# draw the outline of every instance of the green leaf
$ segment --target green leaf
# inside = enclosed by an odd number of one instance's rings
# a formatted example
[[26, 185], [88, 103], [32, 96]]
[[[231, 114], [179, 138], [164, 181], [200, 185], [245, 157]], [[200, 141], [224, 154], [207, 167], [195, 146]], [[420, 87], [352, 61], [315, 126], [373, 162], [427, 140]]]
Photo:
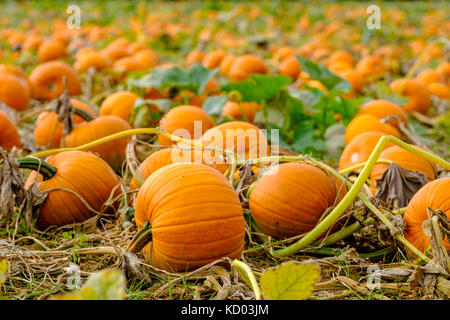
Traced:
[[313, 127], [309, 127], [307, 123], [304, 123], [304, 126], [296, 128], [294, 131], [293, 140], [291, 147], [294, 151], [304, 154], [311, 153], [315, 154], [324, 152], [326, 149], [325, 141], [318, 135], [318, 130]]
[[350, 83], [346, 80], [340, 77], [333, 73], [325, 66], [321, 64], [317, 64], [313, 62], [302, 56], [296, 55], [297, 60], [298, 60], [302, 67], [302, 71], [308, 73], [311, 78], [319, 81], [329, 90], [337, 90], [341, 91], [346, 92], [350, 91], [352, 87]]
[[401, 94], [390, 89], [386, 82], [382, 81], [380, 81], [376, 83], [375, 92], [377, 98], [390, 101], [399, 106], [402, 106], [407, 104], [409, 100], [409, 98], [402, 95]]
[[280, 128], [284, 127], [285, 117], [281, 111], [273, 107], [267, 107], [266, 111], [266, 115], [261, 111], [257, 112], [255, 115], [254, 122], [255, 124], [262, 123], [267, 124], [271, 124], [279, 128]]
[[202, 106], [202, 109], [206, 111], [208, 114], [216, 116], [220, 116], [222, 113], [223, 108], [227, 102], [229, 98], [225, 95], [220, 95], [218, 96], [212, 96], [207, 98], [204, 102]]
[[282, 264], [276, 268], [264, 271], [260, 279], [260, 284], [265, 298], [269, 300], [305, 300], [311, 295], [314, 290], [314, 286], [319, 279], [320, 275], [319, 267], [313, 263], [298, 263], [291, 260], [290, 262]]
[[203, 92], [208, 82], [218, 71], [218, 69], [210, 70], [198, 64], [197, 64], [186, 70], [176, 67], [165, 69], [160, 69], [156, 68], [152, 69], [151, 73], [139, 79], [129, 79], [127, 84], [142, 88], [155, 88], [159, 90], [167, 88], [175, 88], [179, 90], [188, 90], [200, 94]]
[[253, 101], [261, 103], [261, 101], [266, 101], [274, 98], [276, 94], [282, 90], [286, 85], [292, 82], [292, 79], [286, 76], [282, 75], [274, 75], [252, 74], [249, 79], [238, 82], [231, 82], [226, 84], [222, 86], [222, 90], [226, 92], [230, 92], [235, 90], [239, 92], [242, 96], [242, 101], [246, 101], [249, 102]]
[[82, 288], [75, 293], [59, 295], [52, 297], [53, 300], [122, 300], [126, 298], [125, 287], [125, 278], [119, 270], [107, 270], [95, 273], [90, 276]]

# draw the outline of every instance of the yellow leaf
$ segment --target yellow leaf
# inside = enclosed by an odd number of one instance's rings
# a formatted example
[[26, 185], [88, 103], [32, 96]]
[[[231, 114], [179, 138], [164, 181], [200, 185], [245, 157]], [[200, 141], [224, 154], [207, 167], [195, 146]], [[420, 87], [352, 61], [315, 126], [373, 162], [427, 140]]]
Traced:
[[260, 284], [265, 298], [269, 300], [303, 300], [309, 297], [314, 290], [314, 286], [319, 279], [320, 275], [319, 267], [313, 263], [301, 263], [290, 261], [290, 262], [282, 264], [276, 268], [267, 270], [263, 273], [260, 279]]
[[6, 275], [8, 270], [8, 264], [6, 259], [2, 259], [0, 262], [0, 285], [4, 283], [6, 279]]
[[125, 279], [121, 272], [117, 270], [106, 270], [92, 274], [81, 289], [74, 293], [61, 295], [57, 295], [51, 298], [54, 300], [123, 300], [126, 296], [125, 289]]

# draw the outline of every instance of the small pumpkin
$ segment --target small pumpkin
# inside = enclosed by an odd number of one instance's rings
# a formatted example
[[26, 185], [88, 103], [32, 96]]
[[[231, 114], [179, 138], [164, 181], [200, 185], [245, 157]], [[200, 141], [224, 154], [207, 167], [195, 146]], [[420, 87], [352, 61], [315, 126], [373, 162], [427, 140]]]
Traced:
[[11, 74], [4, 73], [0, 73], [0, 101], [17, 111], [23, 111], [28, 107], [30, 96], [29, 90], [26, 81], [19, 77]]
[[[197, 106], [187, 105], [182, 105], [171, 109], [160, 121], [160, 129], [161, 129], [169, 133], [189, 139], [199, 139], [205, 131], [213, 127], [214, 127], [214, 121], [208, 113]], [[159, 145], [169, 145], [173, 144], [169, 138], [159, 135], [158, 138]]]
[[[261, 106], [255, 102], [246, 102], [228, 101], [224, 106], [222, 111], [222, 115], [227, 116], [232, 119], [240, 119], [250, 121], [248, 122], [253, 122], [256, 113], [261, 110]], [[245, 119], [244, 117], [245, 114]]]
[[[409, 170], [421, 173], [425, 175], [428, 181], [431, 181], [435, 179], [437, 174], [437, 168], [435, 164], [400, 147], [395, 145], [388, 148], [381, 152], [379, 159], [383, 159], [390, 160], [398, 164], [399, 166]], [[380, 179], [385, 171], [389, 168], [389, 164], [381, 163], [377, 163], [373, 168], [370, 175], [370, 187], [373, 194], [375, 194], [377, 189], [377, 179]]]
[[[117, 133], [131, 129], [131, 126], [124, 120], [116, 116], [111, 115], [109, 116], [101, 116], [91, 121], [82, 123], [75, 127], [72, 132], [65, 136], [65, 147], [77, 147], [98, 139]], [[130, 138], [128, 137], [124, 137], [90, 148], [89, 151], [97, 154], [111, 166], [115, 171], [120, 171], [125, 158], [126, 147]]]
[[37, 55], [40, 62], [45, 62], [53, 60], [62, 59], [62, 58], [67, 55], [65, 46], [62, 42], [57, 40], [49, 39], [50, 40], [43, 41], [40, 45], [38, 49]]
[[193, 50], [187, 55], [186, 59], [186, 63], [189, 67], [194, 65], [195, 64], [201, 63], [205, 55], [205, 53], [197, 50]]
[[14, 146], [21, 149], [21, 143], [19, 134], [16, 127], [2, 110], [0, 110], [0, 148], [1, 148], [9, 152]]
[[345, 141], [347, 145], [353, 138], [362, 133], [370, 131], [377, 131], [382, 133], [385, 135], [391, 135], [398, 138], [402, 138], [400, 132], [394, 127], [387, 123], [383, 123], [379, 118], [370, 114], [362, 114], [358, 115], [353, 119], [350, 122], [347, 126], [345, 134]]
[[407, 126], [407, 115], [405, 111], [400, 107], [390, 101], [381, 99], [376, 99], [378, 100], [373, 100], [361, 106], [360, 110], [357, 115], [366, 114], [370, 114], [380, 119], [386, 118], [390, 116], [396, 116], [397, 118], [392, 117], [387, 123], [399, 129], [399, 124], [398, 119], [402, 122], [404, 126]]
[[415, 111], [426, 114], [431, 106], [431, 99], [430, 94], [426, 86], [421, 82], [415, 79], [406, 80], [404, 79], [397, 79], [390, 83], [390, 88], [394, 91], [408, 97], [408, 102], [406, 105], [400, 106], [408, 113]]
[[202, 65], [207, 68], [210, 69], [214, 69], [218, 67], [223, 59], [225, 58], [226, 54], [226, 52], [222, 50], [215, 50], [205, 55], [203, 59], [202, 60]]
[[99, 116], [113, 115], [118, 116], [128, 122], [130, 116], [136, 100], [138, 99], [138, 95], [132, 92], [128, 91], [118, 91], [108, 96], [101, 104], [99, 112]]
[[296, 79], [297, 79], [301, 71], [301, 65], [298, 61], [295, 55], [290, 55], [282, 60], [278, 68], [281, 75], [282, 74], [288, 76], [295, 80]]
[[81, 94], [81, 82], [74, 69], [63, 61], [54, 60], [47, 62], [41, 64], [34, 69], [30, 75], [29, 79], [31, 84], [31, 94], [33, 98], [40, 100], [52, 100], [60, 96], [64, 92], [63, 81], [65, 77], [65, 82], [68, 93], [71, 96], [75, 96]]
[[[421, 251], [423, 252], [430, 247], [429, 246], [430, 237], [426, 235], [423, 229], [427, 220], [430, 218], [429, 213], [427, 209], [430, 208], [433, 210], [439, 210], [445, 214], [448, 220], [450, 217], [450, 197], [449, 193], [450, 187], [450, 177], [445, 177], [429, 182], [424, 186], [413, 196], [408, 205], [405, 212], [404, 217], [406, 224], [405, 238]], [[448, 251], [450, 249], [450, 245], [448, 235], [444, 240], [444, 244]]]
[[304, 163], [286, 163], [273, 167], [264, 173], [256, 183], [250, 195], [249, 204], [254, 220], [264, 233], [277, 239], [295, 236], [305, 233], [313, 229], [327, 209], [337, 204], [342, 199], [346, 192], [345, 186], [322, 170], [312, 165]]
[[77, 55], [74, 65], [75, 70], [82, 72], [86, 72], [89, 68], [93, 68], [98, 71], [105, 69], [110, 67], [111, 63], [108, 59], [95, 50], [83, 54]]
[[144, 183], [138, 193], [136, 200], [135, 213], [136, 225], [141, 228], [147, 220], [151, 223], [152, 231], [152, 242], [147, 256], [152, 264], [159, 268], [170, 271], [187, 271], [203, 266], [213, 261], [227, 256], [232, 259], [240, 257], [245, 243], [245, 222], [239, 198], [232, 186], [220, 172], [206, 165], [195, 163], [177, 163], [165, 166], [152, 174]]
[[229, 76], [230, 80], [235, 81], [241, 81], [246, 79], [252, 74], [264, 74], [268, 73], [268, 69], [264, 61], [260, 57], [253, 55], [248, 54], [246, 55], [238, 56], [232, 62], [228, 76]]
[[[100, 211], [105, 203], [109, 198], [114, 189], [119, 183], [117, 176], [108, 164], [100, 158], [90, 153], [81, 151], [65, 151], [51, 156], [46, 159], [46, 164], [36, 162], [36, 159], [26, 159], [20, 163], [21, 167], [36, 170], [41, 166], [42, 170], [38, 178], [38, 182], [37, 186], [40, 191], [44, 191], [48, 190], [48, 195], [41, 208], [37, 220], [37, 225], [39, 229], [43, 230], [51, 226], [62, 226], [68, 224], [84, 221], [96, 215], [96, 213], [90, 211], [77, 195], [69, 191], [63, 190], [61, 188], [70, 190], [78, 194], [89, 206], [95, 210]], [[37, 172], [31, 172], [25, 184], [25, 188], [30, 188], [35, 181]]]

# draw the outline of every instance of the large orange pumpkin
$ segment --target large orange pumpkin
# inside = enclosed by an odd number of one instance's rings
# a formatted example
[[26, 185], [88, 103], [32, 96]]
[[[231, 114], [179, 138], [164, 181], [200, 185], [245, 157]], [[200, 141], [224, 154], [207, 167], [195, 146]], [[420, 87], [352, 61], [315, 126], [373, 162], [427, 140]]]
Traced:
[[263, 232], [275, 238], [292, 237], [308, 232], [314, 228], [326, 210], [339, 202], [345, 194], [346, 188], [335, 179], [331, 178], [326, 172], [312, 165], [303, 163], [287, 163], [273, 167], [263, 174], [256, 183], [250, 195], [249, 204], [253, 219]]
[[[65, 140], [65, 147], [76, 147], [90, 142], [113, 134], [131, 129], [131, 127], [124, 119], [111, 115], [109, 116], [101, 116], [91, 121], [82, 123], [75, 127], [70, 134], [66, 135]], [[113, 169], [118, 171], [121, 169], [125, 156], [126, 147], [130, 138], [128, 137], [123, 137], [106, 143], [104, 143], [88, 150], [92, 152], [96, 153], [110, 165]]]
[[24, 111], [28, 106], [30, 95], [29, 90], [27, 84], [25, 80], [14, 75], [5, 73], [0, 73], [0, 101], [12, 108], [18, 111]]
[[195, 163], [177, 163], [163, 167], [152, 174], [145, 182], [139, 191], [136, 200], [135, 218], [137, 227], [142, 227], [146, 221], [150, 222], [152, 228], [151, 263], [160, 268], [172, 271], [185, 271], [197, 268], [224, 257], [239, 258], [242, 252], [245, 241], [245, 222], [239, 198], [232, 186], [220, 172], [206, 165]]
[[73, 68], [65, 63], [66, 62], [55, 60], [57, 61], [51, 61], [41, 64], [33, 70], [29, 77], [32, 87], [31, 93], [33, 98], [40, 100], [51, 100], [57, 98], [62, 94], [64, 89], [63, 84], [63, 80], [65, 77], [65, 82], [68, 93], [71, 96], [75, 96], [81, 94], [81, 83], [79, 78]]
[[[412, 197], [406, 209], [404, 217], [406, 224], [405, 238], [417, 248], [423, 252], [427, 249], [429, 249], [429, 244], [430, 238], [423, 231], [424, 222], [430, 218], [428, 214], [428, 208], [442, 211], [450, 219], [450, 177], [444, 177], [428, 183], [424, 186]], [[444, 241], [445, 247], [450, 251], [450, 245], [448, 235]]]
[[102, 103], [100, 107], [100, 111], [99, 112], [100, 116], [110, 115], [114, 115], [119, 117], [127, 121], [128, 121], [132, 110], [136, 101], [138, 97], [135, 93], [128, 91], [118, 91], [108, 96]]
[[20, 149], [21, 145], [20, 137], [16, 127], [2, 110], [0, 110], [0, 147], [9, 152], [14, 146]]
[[[214, 121], [208, 113], [197, 106], [187, 105], [182, 105], [171, 109], [160, 121], [160, 129], [175, 135], [190, 139], [199, 139], [205, 131], [213, 127], [214, 127]], [[169, 145], [173, 144], [169, 138], [159, 135], [158, 138], [159, 145]], [[202, 126], [196, 127], [196, 124]]]
[[[52, 226], [60, 226], [77, 222], [82, 222], [96, 215], [90, 211], [77, 196], [71, 192], [56, 188], [63, 188], [75, 192], [80, 196], [95, 210], [100, 211], [105, 202], [110, 196], [113, 190], [119, 183], [117, 176], [108, 164], [100, 158], [88, 152], [76, 151], [68, 151], [53, 155], [46, 159], [47, 163], [56, 168], [56, 172], [52, 175], [39, 175], [38, 188], [41, 191], [55, 189], [48, 192], [48, 195], [39, 212], [37, 222], [37, 226], [42, 230]], [[29, 176], [26, 182], [25, 187], [29, 189], [36, 179], [36, 172], [32, 172]], [[37, 170], [38, 164], [33, 168]]]
[[[380, 155], [379, 159], [385, 159], [390, 160], [398, 164], [399, 166], [409, 170], [421, 173], [425, 175], [428, 181], [433, 181], [436, 177], [437, 172], [437, 168], [434, 163], [427, 160], [401, 148], [401, 147], [395, 145], [388, 148], [383, 151]], [[389, 164], [381, 163], [377, 163], [373, 168], [370, 175], [371, 186], [371, 190], [374, 195], [377, 189], [377, 179], [380, 179], [385, 171], [389, 168]]]
[[403, 124], [405, 127], [407, 124], [407, 114], [403, 109], [392, 102], [387, 100], [377, 99], [379, 100], [373, 100], [361, 106], [360, 110], [357, 115], [366, 114], [370, 114], [380, 119], [386, 118], [390, 116], [396, 116], [398, 119], [395, 118], [391, 118], [387, 123], [399, 129], [399, 127], [398, 118]]

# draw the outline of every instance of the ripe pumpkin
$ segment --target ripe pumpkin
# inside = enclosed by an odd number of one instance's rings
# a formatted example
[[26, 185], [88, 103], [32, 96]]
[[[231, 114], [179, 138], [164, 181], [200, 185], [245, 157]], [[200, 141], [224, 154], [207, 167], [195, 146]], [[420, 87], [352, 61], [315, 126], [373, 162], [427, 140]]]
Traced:
[[146, 68], [143, 63], [134, 56], [127, 56], [116, 60], [113, 64], [113, 70], [121, 72], [123, 76], [129, 72], [140, 70], [145, 70]]
[[108, 96], [101, 104], [99, 112], [100, 116], [110, 115], [114, 115], [119, 117], [127, 121], [128, 121], [132, 110], [135, 103], [138, 97], [135, 93], [128, 91], [118, 91]]
[[[374, 131], [367, 131], [369, 132], [364, 132], [354, 137], [345, 147], [341, 155], [339, 162], [339, 170], [342, 170], [360, 163], [367, 161], [373, 150], [381, 137], [385, 136], [382, 132]], [[386, 148], [394, 145], [390, 142], [386, 143]]]
[[230, 121], [219, 125], [206, 131], [201, 138], [203, 144], [208, 147], [231, 151], [235, 153], [240, 157], [251, 158], [256, 158], [270, 155], [270, 149], [265, 134], [256, 126], [250, 123], [242, 121]]
[[[390, 160], [398, 164], [399, 166], [409, 170], [418, 172], [423, 173], [426, 177], [429, 182], [435, 179], [437, 174], [437, 168], [435, 164], [427, 160], [401, 148], [395, 145], [384, 150], [380, 155], [379, 159], [385, 159]], [[373, 168], [370, 175], [371, 186], [371, 190], [374, 195], [376, 192], [376, 180], [381, 178], [383, 174], [388, 168], [390, 164], [381, 163], [377, 163]]]
[[202, 60], [202, 65], [207, 68], [210, 69], [214, 69], [218, 67], [223, 59], [225, 58], [226, 54], [226, 52], [222, 50], [215, 50], [205, 55], [203, 59]]
[[153, 51], [149, 49], [142, 49], [134, 53], [134, 57], [143, 65], [144, 69], [156, 67], [160, 62], [160, 60], [157, 54]]
[[[82, 123], [75, 127], [70, 134], [66, 135], [64, 142], [66, 147], [76, 147], [113, 134], [131, 129], [131, 126], [124, 120], [116, 116], [110, 115], [108, 116], [101, 116], [91, 121]], [[128, 137], [123, 137], [106, 143], [104, 143], [88, 150], [92, 152], [96, 153], [110, 165], [113, 169], [118, 171], [121, 169], [125, 156], [126, 147], [130, 138]]]
[[80, 72], [84, 72], [88, 70], [89, 68], [93, 68], [97, 70], [97, 71], [105, 69], [109, 67], [110, 67], [111, 62], [105, 57], [98, 52], [94, 50], [94, 51], [79, 55], [76, 59], [74, 66], [75, 70], [79, 71]]
[[23, 43], [22, 46], [22, 50], [26, 51], [37, 50], [43, 41], [43, 37], [41, 35], [37, 34], [29, 34]]
[[[255, 102], [240, 102], [228, 101], [224, 106], [222, 111], [222, 115], [227, 116], [233, 119], [240, 119], [246, 120], [250, 122], [253, 122], [255, 115], [262, 108], [259, 104]], [[243, 114], [245, 114], [245, 119]]]
[[[47, 164], [56, 167], [56, 173], [51, 176], [45, 176], [39, 175], [38, 182], [38, 190], [43, 191], [58, 188], [63, 188], [71, 190], [75, 192], [80, 196], [95, 210], [100, 211], [105, 202], [110, 196], [113, 190], [119, 183], [117, 176], [108, 164], [100, 158], [90, 153], [81, 151], [67, 151], [53, 155], [46, 159]], [[60, 226], [72, 223], [82, 222], [96, 215], [89, 210], [75, 194], [64, 190], [50, 190], [48, 195], [39, 212], [37, 223], [38, 228], [43, 230], [51, 226]], [[25, 188], [30, 188], [35, 181], [37, 172], [31, 172], [25, 185]], [[33, 168], [37, 170], [38, 164]]]
[[66, 57], [66, 50], [65, 46], [61, 41], [49, 39], [50, 40], [43, 41], [40, 45], [38, 49], [37, 55], [40, 62], [45, 62], [53, 60], [62, 59], [65, 55]]
[[433, 82], [435, 83], [430, 83], [427, 88], [432, 95], [436, 96], [441, 99], [450, 99], [450, 87], [438, 82]]
[[224, 57], [220, 64], [220, 73], [225, 76], [227, 76], [231, 68], [231, 66], [234, 61], [236, 57], [233, 55], [226, 55], [228, 56]]
[[[213, 127], [214, 127], [214, 121], [209, 114], [197, 106], [187, 105], [182, 105], [171, 109], [160, 121], [160, 129], [161, 129], [169, 133], [184, 137], [190, 139], [199, 139], [205, 131]], [[168, 138], [160, 135], [158, 137], [158, 141], [160, 145], [171, 145], [172, 141]], [[195, 126], [200, 122], [201, 126], [197, 127]]]
[[[373, 100], [361, 106], [360, 110], [357, 115], [366, 114], [370, 114], [380, 119], [382, 119], [392, 115], [398, 117], [402, 121], [403, 125], [407, 126], [407, 115], [405, 111], [400, 107], [393, 103], [387, 100], [377, 99], [378, 100]], [[397, 118], [392, 118], [387, 122], [391, 125], [399, 129], [399, 124]]]
[[284, 75], [288, 76], [295, 80], [296, 79], [297, 79], [301, 71], [301, 65], [296, 58], [295, 55], [290, 55], [282, 60], [279, 66], [279, 72]]
[[265, 63], [261, 58], [254, 55], [246, 54], [248, 55], [244, 55], [236, 57], [232, 63], [230, 68], [229, 75], [230, 80], [235, 81], [239, 81], [247, 79], [250, 75], [255, 73], [264, 74], [268, 73], [268, 69]]
[[41, 64], [34, 69], [30, 75], [29, 79], [32, 87], [31, 94], [33, 98], [40, 100], [52, 100], [60, 96], [63, 92], [63, 79], [65, 76], [66, 82], [66, 86], [69, 96], [75, 96], [81, 94], [81, 83], [79, 77], [71, 66], [62, 61], [50, 61]]
[[[44, 146], [50, 148], [56, 148], [61, 147], [61, 141], [63, 134], [63, 124], [58, 121], [58, 117], [57, 113], [50, 111], [42, 111], [38, 117], [35, 124], [34, 135], [36, 145], [40, 146]], [[89, 112], [93, 117], [97, 117], [95, 113], [91, 107], [77, 99], [70, 99], [71, 104], [76, 108]], [[73, 121], [75, 125], [79, 124], [85, 121], [83, 118], [77, 115], [73, 115]]]
[[14, 146], [21, 149], [21, 143], [19, 134], [16, 127], [2, 110], [0, 110], [0, 148], [1, 148], [9, 152]]
[[[424, 234], [423, 225], [425, 221], [429, 219], [427, 207], [435, 210], [440, 209], [450, 219], [450, 203], [449, 199], [450, 181], [450, 177], [445, 177], [429, 182], [424, 186], [413, 196], [408, 205], [405, 212], [404, 217], [406, 224], [405, 238], [417, 248], [423, 252], [429, 248], [430, 237]], [[448, 235], [444, 240], [444, 244], [448, 251], [450, 249], [450, 245]]]
[[277, 49], [274, 53], [272, 58], [277, 62], [280, 62], [289, 56], [293, 55], [295, 54], [295, 50], [291, 47], [287, 46], [285, 46]]
[[186, 58], [186, 62], [187, 66], [191, 66], [198, 63], [201, 63], [205, 55], [206, 54], [202, 52], [197, 50], [193, 50], [188, 54]]
[[345, 134], [345, 143], [348, 144], [353, 138], [362, 133], [370, 131], [377, 131], [382, 133], [385, 135], [391, 135], [400, 138], [401, 136], [400, 132], [394, 127], [387, 123], [383, 123], [380, 119], [370, 114], [363, 114], [355, 117], [347, 126]]
[[363, 77], [370, 77], [379, 76], [386, 72], [386, 67], [382, 59], [377, 56], [368, 56], [364, 57], [357, 63], [355, 68], [358, 73]]
[[25, 81], [17, 76], [5, 73], [0, 73], [0, 101], [17, 111], [21, 111], [25, 110], [28, 106], [30, 95], [28, 87]]
[[334, 206], [342, 199], [346, 192], [346, 188], [335, 179], [331, 178], [326, 172], [312, 165], [304, 163], [285, 163], [271, 168], [261, 176], [255, 185], [250, 195], [249, 204], [254, 220], [264, 233], [277, 239], [295, 236], [308, 232], [314, 228], [325, 211], [330, 207]]
[[441, 81], [441, 75], [437, 70], [431, 69], [426, 69], [422, 71], [414, 78], [417, 80], [422, 83], [426, 86], [428, 86], [430, 83], [439, 82]]
[[390, 88], [395, 91], [403, 95], [408, 97], [408, 103], [401, 107], [408, 113], [415, 111], [425, 114], [429, 109], [431, 105], [431, 101], [430, 94], [426, 86], [414, 78], [407, 81], [407, 83], [405, 79], [397, 79], [390, 83]]
[[152, 174], [145, 182], [139, 191], [136, 199], [135, 216], [137, 226], [142, 227], [146, 221], [150, 222], [152, 228], [151, 261], [156, 267], [172, 271], [187, 271], [203, 266], [221, 257], [240, 258], [245, 242], [245, 222], [239, 198], [232, 186], [220, 172], [206, 165], [195, 163], [177, 163], [163, 167]]
[[357, 93], [361, 91], [364, 86], [364, 77], [363, 77], [354, 69], [348, 69], [344, 70], [340, 70], [335, 73], [346, 80], [352, 85], [353, 91]]
[[27, 74], [20, 68], [14, 65], [2, 64], [0, 64], [0, 73], [4, 73], [13, 75], [18, 77], [24, 80], [29, 91], [31, 90], [31, 85], [28, 78]]

